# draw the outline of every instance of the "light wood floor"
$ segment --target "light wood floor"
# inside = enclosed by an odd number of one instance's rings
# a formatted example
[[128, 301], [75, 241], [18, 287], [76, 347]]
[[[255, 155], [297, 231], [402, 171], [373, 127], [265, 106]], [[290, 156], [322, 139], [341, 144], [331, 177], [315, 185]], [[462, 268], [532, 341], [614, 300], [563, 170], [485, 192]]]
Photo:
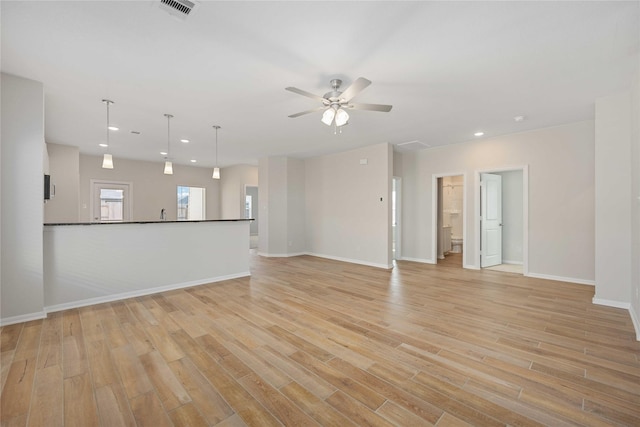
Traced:
[[592, 305], [593, 287], [528, 278], [521, 275], [488, 271], [472, 271], [441, 264], [436, 266], [402, 262], [391, 271], [304, 256], [292, 258], [253, 258], [251, 277], [51, 314], [48, 319], [4, 327], [1, 331], [1, 426], [217, 426], [322, 425], [346, 426], [581, 425], [640, 425], [640, 349], [627, 311]]

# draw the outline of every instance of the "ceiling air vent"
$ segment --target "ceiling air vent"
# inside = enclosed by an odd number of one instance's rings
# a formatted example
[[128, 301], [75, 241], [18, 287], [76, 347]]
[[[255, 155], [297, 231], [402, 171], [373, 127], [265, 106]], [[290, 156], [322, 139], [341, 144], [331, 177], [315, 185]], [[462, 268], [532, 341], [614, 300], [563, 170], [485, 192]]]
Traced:
[[415, 140], [411, 141], [399, 143], [395, 144], [396, 151], [415, 151], [424, 149], [430, 147], [430, 145], [421, 141]]
[[187, 0], [160, 0], [160, 8], [166, 11], [172, 15], [181, 19], [186, 19], [187, 16], [197, 7], [197, 3]]

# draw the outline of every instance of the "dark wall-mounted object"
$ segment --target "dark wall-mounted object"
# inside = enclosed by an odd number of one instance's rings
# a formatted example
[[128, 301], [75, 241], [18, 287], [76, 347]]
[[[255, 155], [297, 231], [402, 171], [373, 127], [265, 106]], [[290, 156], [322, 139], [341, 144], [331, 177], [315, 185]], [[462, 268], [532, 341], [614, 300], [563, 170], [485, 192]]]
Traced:
[[51, 192], [51, 184], [50, 175], [46, 174], [44, 176], [44, 200], [50, 200], [52, 195]]

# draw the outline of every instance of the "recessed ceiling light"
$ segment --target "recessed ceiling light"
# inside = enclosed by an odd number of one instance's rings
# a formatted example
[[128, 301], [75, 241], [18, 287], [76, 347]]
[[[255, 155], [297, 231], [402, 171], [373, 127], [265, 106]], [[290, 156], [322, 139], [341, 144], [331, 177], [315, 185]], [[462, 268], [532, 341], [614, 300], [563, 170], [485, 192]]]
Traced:
[[196, 163], [198, 161], [194, 159], [189, 160], [193, 163]]
[[160, 152], [161, 155], [165, 155], [166, 157], [167, 153], [168, 152]]
[[180, 141], [183, 143], [188, 143], [191, 141], [187, 139], [181, 139]]
[[514, 117], [514, 121], [519, 122], [521, 122], [525, 120], [525, 116], [519, 115]]
[[482, 131], [474, 133], [474, 136], [479, 137], [484, 135], [484, 132], [480, 132]]
[[114, 131], [118, 131], [119, 129], [118, 127], [114, 126], [108, 126], [108, 129]]
[[108, 147], [108, 144], [102, 143], [100, 143], [99, 146], [104, 148]]

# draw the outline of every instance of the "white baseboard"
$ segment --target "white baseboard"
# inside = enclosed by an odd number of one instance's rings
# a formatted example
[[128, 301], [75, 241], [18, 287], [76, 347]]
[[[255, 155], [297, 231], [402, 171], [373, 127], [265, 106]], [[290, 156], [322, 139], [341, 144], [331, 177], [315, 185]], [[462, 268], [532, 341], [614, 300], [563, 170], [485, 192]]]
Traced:
[[250, 271], [229, 275], [212, 278], [204, 279], [176, 284], [157, 287], [98, 297], [54, 305], [45, 307], [45, 313], [50, 313], [65, 310], [110, 302], [147, 295], [174, 290], [201, 285], [211, 283], [227, 280], [250, 276]]
[[630, 311], [631, 305], [630, 303], [626, 302], [610, 300], [593, 297], [592, 302], [593, 304], [600, 305], [617, 308], [626, 309]]
[[0, 319], [0, 326], [4, 326], [36, 320], [43, 319], [47, 317], [45, 310], [41, 312], [31, 313], [22, 315], [14, 316], [6, 318]]
[[430, 264], [435, 264], [437, 263], [433, 261], [435, 260], [429, 259], [416, 258], [408, 257], [401, 257], [400, 260], [404, 261], [408, 261], [421, 263]]
[[386, 265], [386, 264], [373, 263], [365, 261], [347, 258], [333, 256], [308, 252], [306, 255], [308, 255], [328, 259], [344, 262], [352, 263], [362, 265], [386, 269], [393, 269], [393, 264]]
[[275, 254], [271, 253], [258, 252], [259, 257], [260, 256], [267, 257], [272, 257], [276, 258], [281, 257], [292, 257], [306, 255], [308, 254], [306, 252], [288, 253]]
[[465, 264], [467, 265], [463, 265], [464, 270], [465, 269], [476, 270], [481, 270], [481, 268], [476, 265], [470, 264]]
[[637, 316], [633, 306], [631, 306], [629, 310], [633, 325], [636, 332], [636, 340], [640, 342], [640, 320]]
[[568, 277], [558, 276], [544, 274], [532, 273], [530, 272], [524, 276], [543, 279], [551, 280], [581, 284], [595, 286], [595, 280], [588, 280]]
[[521, 261], [506, 260], [502, 260], [503, 265], [504, 264], [519, 265], [523, 265], [523, 262]]

